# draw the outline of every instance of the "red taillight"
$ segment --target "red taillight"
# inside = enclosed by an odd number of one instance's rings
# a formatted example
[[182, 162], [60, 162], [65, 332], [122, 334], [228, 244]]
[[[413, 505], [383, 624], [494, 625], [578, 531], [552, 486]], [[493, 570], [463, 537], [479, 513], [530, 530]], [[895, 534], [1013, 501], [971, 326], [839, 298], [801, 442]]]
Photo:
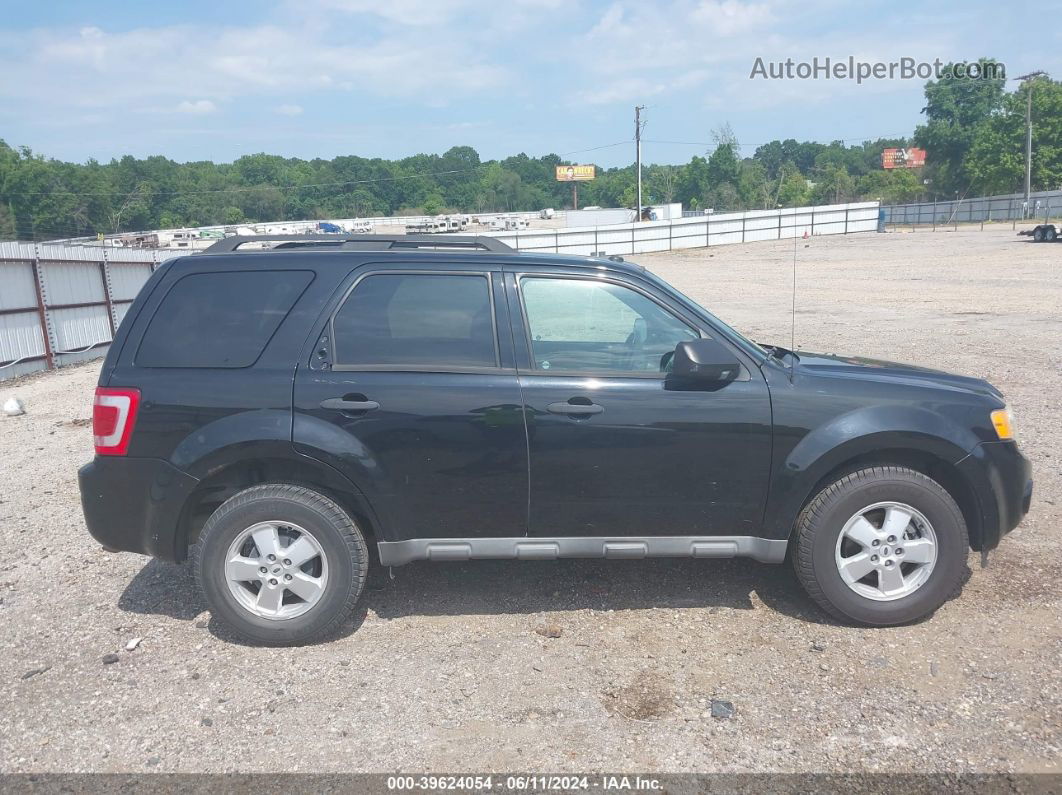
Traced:
[[140, 398], [140, 390], [131, 388], [110, 388], [96, 387], [93, 411], [93, 431], [96, 455], [125, 455], [136, 419]]

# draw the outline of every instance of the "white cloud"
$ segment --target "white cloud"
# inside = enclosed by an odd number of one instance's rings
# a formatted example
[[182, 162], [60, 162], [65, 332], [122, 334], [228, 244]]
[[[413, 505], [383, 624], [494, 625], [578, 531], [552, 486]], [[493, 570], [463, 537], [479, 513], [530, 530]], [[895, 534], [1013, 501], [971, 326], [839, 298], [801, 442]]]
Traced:
[[300, 105], [294, 104], [281, 104], [274, 109], [277, 114], [288, 116], [297, 116], [303, 114], [303, 109]]
[[201, 115], [211, 113], [218, 109], [214, 102], [204, 99], [194, 101], [190, 101], [186, 100], [179, 103], [176, 108], [177, 112], [196, 115]]
[[606, 104], [661, 100], [668, 95], [682, 95], [693, 105], [716, 110], [766, 110], [779, 104], [806, 106], [831, 103], [838, 95], [853, 96], [921, 89], [921, 81], [872, 81], [857, 86], [854, 81], [824, 80], [749, 80], [751, 68], [758, 56], [766, 61], [809, 60], [815, 56], [889, 62], [905, 55], [921, 59], [977, 57], [955, 51], [955, 38], [949, 31], [911, 29], [900, 41], [887, 26], [870, 26], [865, 30], [820, 24], [839, 12], [829, 0], [749, 0], [680, 0], [651, 4], [629, 0], [614, 0], [572, 49], [589, 79], [584, 80], [574, 95], [576, 103]]
[[[420, 0], [389, 0], [382, 2], [375, 0], [317, 0], [316, 5], [324, 9], [359, 15], [376, 16], [391, 22], [409, 26], [436, 26], [450, 22], [454, 16], [469, 9], [473, 4], [472, 0], [434, 0], [427, 2]], [[305, 4], [299, 3], [304, 9]]]
[[461, 92], [475, 92], [503, 85], [510, 77], [505, 69], [458, 41], [430, 31], [413, 35], [376, 36], [366, 41], [328, 38], [329, 28], [261, 25], [223, 28], [172, 26], [109, 32], [93, 26], [79, 30], [51, 29], [0, 33], [0, 97], [30, 105], [47, 99], [48, 104], [98, 109], [168, 105], [188, 114], [214, 111], [217, 103], [244, 96], [275, 96], [282, 93], [352, 90], [406, 99], [437, 95], [441, 86], [457, 87]]
[[324, 14], [338, 12], [368, 19], [379, 19], [391, 24], [411, 28], [438, 28], [451, 25], [459, 30], [449, 30], [446, 34], [480, 35], [506, 31], [525, 30], [537, 22], [552, 22], [547, 13], [562, 7], [564, 0], [506, 0], [502, 2], [485, 2], [476, 0], [290, 0], [291, 5], [304, 15], [318, 9]]

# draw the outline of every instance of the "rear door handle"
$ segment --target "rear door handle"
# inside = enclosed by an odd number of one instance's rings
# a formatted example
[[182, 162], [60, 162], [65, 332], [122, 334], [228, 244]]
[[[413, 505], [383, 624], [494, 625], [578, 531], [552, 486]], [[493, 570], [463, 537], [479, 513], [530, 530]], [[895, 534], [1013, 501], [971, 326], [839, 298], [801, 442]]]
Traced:
[[380, 404], [375, 401], [363, 399], [349, 399], [345, 397], [337, 398], [324, 399], [320, 404], [321, 408], [332, 410], [337, 410], [347, 412], [362, 412], [371, 411], [379, 408]]
[[547, 405], [547, 409], [550, 413], [559, 414], [563, 414], [571, 416], [586, 416], [598, 414], [604, 411], [604, 407], [600, 405], [592, 403], [583, 403], [555, 402]]

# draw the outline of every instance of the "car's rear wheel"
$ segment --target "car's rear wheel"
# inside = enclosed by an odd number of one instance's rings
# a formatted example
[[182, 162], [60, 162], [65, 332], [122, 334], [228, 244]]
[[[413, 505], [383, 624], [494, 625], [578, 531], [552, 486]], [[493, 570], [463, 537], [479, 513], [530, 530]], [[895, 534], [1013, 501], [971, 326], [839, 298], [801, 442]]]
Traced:
[[793, 562], [799, 579], [812, 598], [829, 613], [843, 620], [879, 626], [907, 623], [932, 613], [961, 588], [969, 545], [966, 527], [959, 506], [942, 486], [922, 473], [902, 467], [885, 466], [863, 469], [841, 478], [818, 493], [800, 514], [795, 532]]
[[1053, 226], [1048, 226], [1045, 231], [1044, 238], [1045, 242], [1054, 242], [1057, 236], [1057, 232]]
[[364, 537], [349, 515], [331, 499], [306, 487], [284, 484], [265, 484], [244, 490], [223, 503], [206, 522], [195, 550], [195, 574], [213, 615], [249, 641], [272, 645], [296, 645], [320, 640], [335, 632], [351, 613], [363, 587], [368, 567], [368, 553]]

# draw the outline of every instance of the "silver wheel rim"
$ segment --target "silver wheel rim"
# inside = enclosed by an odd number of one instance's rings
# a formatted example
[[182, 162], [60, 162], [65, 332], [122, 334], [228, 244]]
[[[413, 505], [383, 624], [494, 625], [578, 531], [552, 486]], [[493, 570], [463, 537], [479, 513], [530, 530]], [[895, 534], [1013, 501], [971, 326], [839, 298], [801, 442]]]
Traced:
[[224, 573], [229, 592], [243, 608], [258, 617], [274, 620], [287, 620], [301, 615], [313, 608], [324, 594], [328, 578], [328, 564], [323, 548], [313, 535], [300, 526], [279, 520], [256, 523], [242, 531], [230, 545], [224, 563]]
[[927, 582], [935, 566], [938, 554], [937, 538], [931, 524], [922, 513], [907, 504], [896, 502], [879, 502], [861, 509], [847, 521], [838, 537], [834, 559], [841, 578], [850, 589], [861, 596], [877, 601], [891, 601], [903, 598], [915, 592]]

